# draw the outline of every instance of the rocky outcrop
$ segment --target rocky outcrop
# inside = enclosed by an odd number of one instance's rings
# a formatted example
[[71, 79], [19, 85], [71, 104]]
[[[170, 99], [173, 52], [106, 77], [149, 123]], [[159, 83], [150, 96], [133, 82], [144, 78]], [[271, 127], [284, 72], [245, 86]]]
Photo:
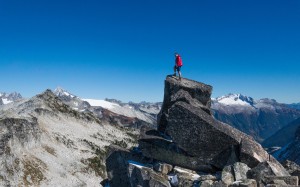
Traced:
[[29, 150], [35, 147], [40, 145], [41, 131], [38, 125], [37, 118], [28, 119], [6, 118], [0, 120], [0, 185], [7, 186], [17, 186], [20, 176], [15, 171], [19, 171], [22, 166], [19, 159], [17, 155], [21, 153], [23, 149]]
[[[212, 90], [212, 86], [186, 79], [178, 80], [172, 77], [168, 77], [165, 81], [165, 90], [163, 106], [158, 118], [158, 130], [145, 130], [140, 137], [138, 149], [140, 154], [138, 158], [134, 158], [135, 152], [128, 152], [119, 158], [110, 159], [109, 162], [118, 162], [122, 160], [123, 169], [118, 168], [126, 173], [118, 173], [117, 179], [122, 175], [127, 181], [128, 186], [149, 186], [149, 181], [152, 176], [161, 176], [159, 185], [168, 186], [163, 181], [164, 175], [168, 175], [170, 184], [174, 186], [191, 186], [195, 185], [206, 186], [254, 186], [258, 183], [267, 184], [266, 176], [271, 176], [290, 177], [289, 173], [282, 167], [280, 163], [266, 152], [253, 138], [226, 124], [216, 120], [211, 114], [210, 109], [211, 102], [210, 98]], [[171, 170], [164, 171], [152, 169], [157, 161], [166, 163], [175, 167]], [[131, 161], [139, 163], [135, 173], [128, 170]], [[116, 175], [111, 175], [110, 181], [112, 186], [116, 186], [114, 182]], [[182, 169], [176, 170], [180, 166], [188, 175], [182, 175]], [[150, 159], [148, 163], [143, 163], [143, 158]], [[141, 168], [140, 164], [148, 169]], [[138, 182], [133, 184], [132, 180]], [[204, 176], [213, 176], [208, 178]], [[189, 169], [192, 171], [185, 171]]]

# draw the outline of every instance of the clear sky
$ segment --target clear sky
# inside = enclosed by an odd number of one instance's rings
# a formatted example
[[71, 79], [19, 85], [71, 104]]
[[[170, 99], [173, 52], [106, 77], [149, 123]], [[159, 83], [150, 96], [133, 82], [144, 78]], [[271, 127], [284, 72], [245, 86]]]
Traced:
[[175, 50], [181, 54], [184, 65], [182, 69], [183, 76], [212, 85], [214, 88], [213, 97], [219, 96], [230, 93], [241, 93], [258, 99], [266, 97], [275, 99], [283, 103], [300, 102], [300, 0], [294, 0], [198, 0], [117, 0], [5, 0], [0, 0], [0, 91], [16, 91], [28, 98], [49, 88], [53, 89], [60, 86], [83, 98], [115, 98], [124, 101], [162, 101], [165, 75], [172, 73]]

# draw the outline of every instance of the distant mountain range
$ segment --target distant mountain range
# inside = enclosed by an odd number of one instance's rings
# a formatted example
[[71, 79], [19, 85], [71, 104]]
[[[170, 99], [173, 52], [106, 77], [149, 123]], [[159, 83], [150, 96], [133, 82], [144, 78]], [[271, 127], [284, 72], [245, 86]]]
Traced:
[[296, 131], [300, 126], [300, 118], [298, 118], [287, 125], [265, 140], [261, 144], [265, 147], [272, 147], [276, 146], [283, 147], [287, 144], [293, 141], [295, 136]]
[[[300, 110], [297, 109], [300, 104], [286, 104], [278, 103], [276, 100], [267, 98], [256, 100], [251, 97], [245, 96], [241, 94], [228, 94], [228, 95], [216, 98], [212, 98], [212, 111], [215, 118], [229, 124], [238, 129], [254, 137], [257, 141], [261, 142], [269, 137], [288, 124], [300, 117]], [[92, 112], [97, 116], [111, 121], [111, 123], [138, 128], [145, 124], [151, 127], [156, 127], [156, 119], [162, 104], [161, 102], [152, 103], [146, 102], [135, 103], [133, 102], [125, 103], [115, 99], [105, 99], [101, 100], [93, 99], [84, 99], [77, 96], [62, 88], [56, 88], [54, 92], [63, 102], [79, 112]], [[15, 96], [15, 97], [6, 97], [10, 94], [5, 94], [6, 96], [5, 104], [21, 98], [21, 94], [14, 93], [10, 95]]]
[[257, 141], [261, 142], [265, 139], [269, 137], [286, 125], [300, 117], [300, 111], [294, 108], [292, 108], [287, 104], [282, 104], [277, 102], [273, 99], [264, 99], [254, 100], [253, 98], [249, 97], [239, 94], [231, 94], [213, 99], [212, 100], [212, 107], [215, 118], [219, 120], [229, 124], [238, 129], [254, 137]]
[[74, 109], [83, 112], [90, 112], [94, 113], [97, 117], [103, 118], [110, 119], [112, 123], [120, 124], [132, 127], [138, 128], [144, 124], [151, 127], [156, 127], [156, 121], [157, 115], [161, 108], [162, 103], [159, 102], [155, 103], [146, 102], [134, 103], [135, 102], [124, 103], [118, 100], [114, 99], [97, 100], [95, 99], [83, 99], [61, 88], [58, 88], [53, 91], [59, 98]]
[[114, 123], [109, 119], [104, 117], [100, 118], [88, 111], [81, 112], [66, 104], [50, 90], [46, 91], [29, 99], [20, 99], [0, 106], [0, 186], [100, 186], [100, 182], [106, 178], [105, 164], [105, 160], [107, 148], [110, 144], [116, 144], [125, 148], [135, 146], [140, 132], [134, 128], [125, 128], [126, 123], [118, 125]]
[[6, 104], [17, 101], [17, 100], [22, 99], [22, 98], [21, 94], [15, 92], [11, 93], [0, 92], [0, 105]]
[[[298, 124], [298, 126], [294, 132], [290, 132], [289, 137], [293, 135], [292, 141], [289, 142], [285, 144], [282, 148], [275, 152], [274, 152], [273, 156], [279, 160], [279, 161], [283, 161], [288, 160], [292, 161], [298, 164], [299, 166], [300, 162], [300, 129], [299, 122], [300, 124], [300, 119], [298, 119], [296, 123], [295, 121], [292, 125], [291, 123], [292, 127], [293, 128], [289, 128], [294, 130], [295, 124]], [[281, 136], [279, 137], [277, 133], [277, 138], [285, 138]], [[284, 132], [286, 130], [285, 128]]]
[[289, 104], [289, 107], [292, 108], [299, 110], [300, 110], [300, 103], [292, 103], [294, 104]]

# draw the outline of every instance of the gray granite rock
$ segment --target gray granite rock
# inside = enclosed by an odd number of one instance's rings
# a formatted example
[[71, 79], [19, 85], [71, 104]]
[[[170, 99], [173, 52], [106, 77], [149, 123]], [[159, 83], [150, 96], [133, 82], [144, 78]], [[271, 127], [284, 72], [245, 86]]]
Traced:
[[[209, 111], [209, 109], [211, 105], [211, 97], [212, 87], [208, 85], [202, 83], [187, 79], [184, 78], [180, 81], [172, 77], [168, 76], [165, 81], [164, 96], [164, 98], [162, 108], [160, 113], [158, 116], [158, 129], [163, 132], [165, 131], [165, 127], [167, 126], [167, 122], [168, 110], [174, 103], [174, 100], [176, 100], [176, 97], [181, 98], [177, 100], [182, 100], [186, 101], [190, 98], [194, 99], [198, 101], [201, 105], [206, 107]], [[184, 91], [190, 95], [190, 97], [189, 96], [185, 97], [178, 93], [180, 90]]]
[[129, 163], [128, 170], [128, 176], [130, 181], [130, 185], [133, 187], [137, 186], [146, 187], [171, 187], [171, 186], [166, 175], [164, 175], [157, 173], [150, 168], [141, 166], [133, 163]]
[[221, 170], [221, 169], [225, 167], [225, 166], [232, 165], [240, 160], [239, 157], [239, 150], [240, 152], [239, 146], [235, 145], [234, 147], [233, 145], [229, 148], [223, 151], [212, 159], [210, 162], [210, 164], [217, 168]]
[[164, 163], [157, 162], [153, 165], [153, 169], [158, 172], [161, 172], [163, 174], [167, 174], [172, 171], [173, 167], [172, 165]]
[[227, 185], [228, 185], [232, 184], [235, 180], [234, 178], [234, 174], [233, 167], [230, 165], [225, 167], [224, 168], [222, 171], [221, 178], [222, 182], [223, 182]]
[[255, 167], [251, 169], [248, 173], [248, 177], [252, 179], [255, 179], [260, 185], [260, 183], [267, 184], [268, 180], [267, 179], [268, 176], [290, 176], [290, 174], [282, 167], [284, 166], [274, 164], [271, 162], [267, 161], [259, 163], [256, 167]]
[[149, 158], [153, 158], [160, 161], [173, 165], [175, 165], [186, 168], [194, 170], [197, 170], [209, 172], [213, 171], [213, 168], [209, 165], [207, 160], [203, 160], [202, 158], [198, 157], [194, 157], [188, 154], [183, 150], [177, 146], [174, 142], [167, 140], [158, 136], [149, 136], [143, 135], [143, 138], [139, 140], [139, 146], [144, 156]]
[[247, 179], [247, 172], [252, 168], [249, 168], [246, 164], [239, 162], [238, 162], [234, 164], [233, 167], [234, 174], [236, 182], [237, 181], [242, 181]]
[[243, 180], [240, 184], [239, 182], [239, 187], [257, 187], [257, 185], [256, 180], [252, 179], [247, 179]]
[[282, 180], [288, 185], [292, 185], [297, 186], [299, 185], [298, 180], [298, 176], [265, 176], [266, 183], [270, 184], [274, 184], [270, 182], [276, 180]]
[[210, 98], [212, 87], [198, 82], [186, 79], [179, 81], [171, 77], [167, 77], [165, 84], [164, 102], [158, 120], [158, 130], [163, 133], [169, 136], [180, 150], [190, 157], [195, 157], [204, 163], [200, 164], [210, 164], [219, 169], [221, 169], [225, 166], [240, 161], [246, 164], [251, 168], [255, 167], [260, 163], [266, 161], [272, 162], [276, 167], [280, 167], [280, 163], [266, 152], [253, 138], [226, 124], [216, 120], [210, 114]]
[[213, 117], [202, 110], [186, 103], [179, 101], [174, 104], [169, 110], [168, 125], [165, 132], [172, 137], [173, 141], [177, 143], [179, 147], [189, 153], [190, 155], [205, 159], [211, 160], [223, 151], [229, 149], [231, 146], [238, 145], [241, 139], [245, 135], [239, 131], [228, 125], [220, 122], [214, 119]]
[[111, 187], [121, 187], [119, 186], [127, 187], [131, 187], [129, 178], [128, 177], [128, 173], [129, 161], [132, 161], [144, 164], [149, 162], [150, 161], [138, 154], [131, 153], [130, 151], [115, 145], [110, 145], [107, 158], [106, 161], [106, 167], [108, 178], [109, 183]]

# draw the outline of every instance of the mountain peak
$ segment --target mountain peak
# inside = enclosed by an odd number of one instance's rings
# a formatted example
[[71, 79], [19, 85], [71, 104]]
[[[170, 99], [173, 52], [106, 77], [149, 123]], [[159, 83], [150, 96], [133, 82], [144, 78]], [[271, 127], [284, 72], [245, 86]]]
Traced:
[[219, 97], [218, 96], [215, 100], [220, 103], [226, 105], [242, 105], [246, 106], [247, 105], [252, 106], [254, 103], [254, 99], [250, 97], [243, 95], [239, 93], [240, 94], [236, 94], [230, 93], [230, 94], [223, 96]]
[[20, 93], [15, 92], [9, 93], [4, 92], [0, 92], [0, 105], [5, 104], [11, 103], [21, 99], [23, 98]]
[[61, 87], [58, 86], [54, 91], [54, 94], [57, 96], [62, 97], [66, 96], [64, 97], [68, 97], [72, 98], [77, 97]]

